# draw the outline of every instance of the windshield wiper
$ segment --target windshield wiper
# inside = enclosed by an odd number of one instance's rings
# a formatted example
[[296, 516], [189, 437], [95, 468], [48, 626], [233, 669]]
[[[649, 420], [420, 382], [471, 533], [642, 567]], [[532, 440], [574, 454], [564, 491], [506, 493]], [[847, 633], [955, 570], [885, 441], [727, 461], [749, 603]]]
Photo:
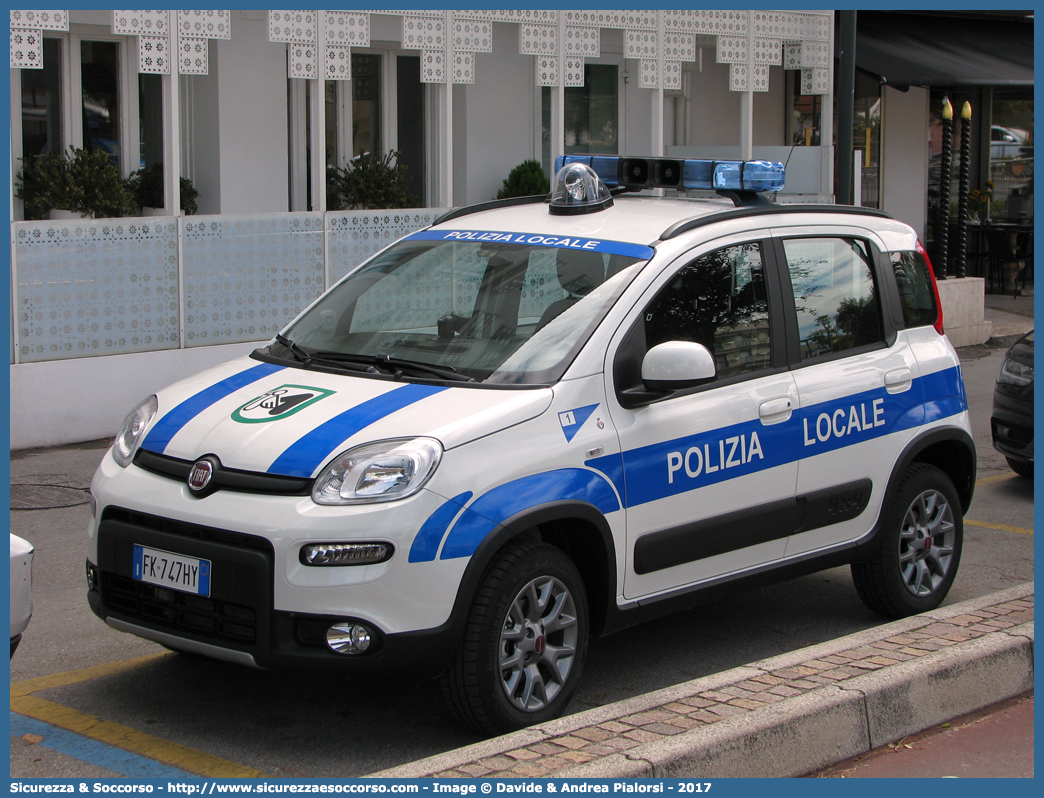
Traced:
[[276, 342], [286, 348], [305, 369], [314, 364], [337, 369], [379, 374], [382, 373], [373, 366], [365, 366], [352, 362], [343, 362], [323, 356], [319, 354], [311, 355], [299, 345], [280, 333], [275, 336]]
[[347, 353], [324, 351], [316, 352], [316, 356], [338, 362], [371, 363], [380, 366], [387, 366], [397, 369], [405, 369], [430, 374], [438, 378], [450, 381], [469, 382], [476, 382], [473, 378], [457, 373], [453, 366], [437, 367], [421, 362], [391, 357], [385, 354], [375, 355], [358, 355]]

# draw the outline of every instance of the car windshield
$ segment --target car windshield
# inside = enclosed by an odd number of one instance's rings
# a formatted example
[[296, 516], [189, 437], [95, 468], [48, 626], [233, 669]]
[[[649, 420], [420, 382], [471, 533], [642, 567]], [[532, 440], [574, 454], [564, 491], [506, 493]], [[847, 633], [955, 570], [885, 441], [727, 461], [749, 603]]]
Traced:
[[404, 239], [346, 277], [296, 320], [270, 347], [269, 354], [323, 367], [388, 374], [400, 372], [404, 377], [506, 385], [547, 385], [558, 380], [626, 285], [652, 253], [649, 247], [613, 242], [553, 238], [523, 234], [475, 234], [426, 231]]

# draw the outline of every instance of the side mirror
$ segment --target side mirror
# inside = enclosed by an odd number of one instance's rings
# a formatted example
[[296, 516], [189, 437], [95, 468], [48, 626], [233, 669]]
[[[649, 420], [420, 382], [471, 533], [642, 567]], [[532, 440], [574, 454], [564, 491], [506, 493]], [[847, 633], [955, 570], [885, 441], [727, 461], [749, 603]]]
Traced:
[[714, 357], [708, 348], [701, 344], [683, 341], [669, 341], [655, 346], [646, 353], [642, 363], [641, 375], [645, 388], [650, 391], [675, 391], [693, 387], [712, 381], [716, 376], [716, 367]]

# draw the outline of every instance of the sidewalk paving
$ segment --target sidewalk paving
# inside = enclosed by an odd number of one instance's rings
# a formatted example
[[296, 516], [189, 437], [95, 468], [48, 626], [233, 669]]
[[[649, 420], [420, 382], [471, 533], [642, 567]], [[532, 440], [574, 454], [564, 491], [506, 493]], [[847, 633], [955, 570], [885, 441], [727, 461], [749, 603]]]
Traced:
[[815, 778], [1034, 778], [1034, 699], [1031, 693], [961, 717], [862, 755], [808, 775]]
[[1029, 583], [804, 649], [581, 713], [372, 775], [397, 778], [510, 777], [599, 778], [658, 777], [797, 777], [881, 747], [970, 712], [1030, 692], [1033, 682], [1033, 584]]

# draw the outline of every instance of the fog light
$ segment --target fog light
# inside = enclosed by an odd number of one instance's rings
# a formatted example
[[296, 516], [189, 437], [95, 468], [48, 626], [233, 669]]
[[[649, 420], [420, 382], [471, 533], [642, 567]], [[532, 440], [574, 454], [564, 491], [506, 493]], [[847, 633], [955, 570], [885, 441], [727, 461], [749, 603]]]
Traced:
[[327, 645], [332, 651], [342, 654], [361, 654], [368, 650], [372, 643], [372, 636], [370, 630], [361, 624], [347, 623], [341, 623], [331, 626], [327, 631]]
[[96, 568], [90, 561], [86, 561], [86, 577], [88, 589], [90, 591], [97, 590], [97, 573]]
[[386, 561], [393, 555], [394, 547], [389, 543], [368, 542], [347, 544], [339, 543], [321, 543], [305, 545], [300, 549], [300, 562], [305, 565], [314, 566], [344, 566], [373, 564]]

